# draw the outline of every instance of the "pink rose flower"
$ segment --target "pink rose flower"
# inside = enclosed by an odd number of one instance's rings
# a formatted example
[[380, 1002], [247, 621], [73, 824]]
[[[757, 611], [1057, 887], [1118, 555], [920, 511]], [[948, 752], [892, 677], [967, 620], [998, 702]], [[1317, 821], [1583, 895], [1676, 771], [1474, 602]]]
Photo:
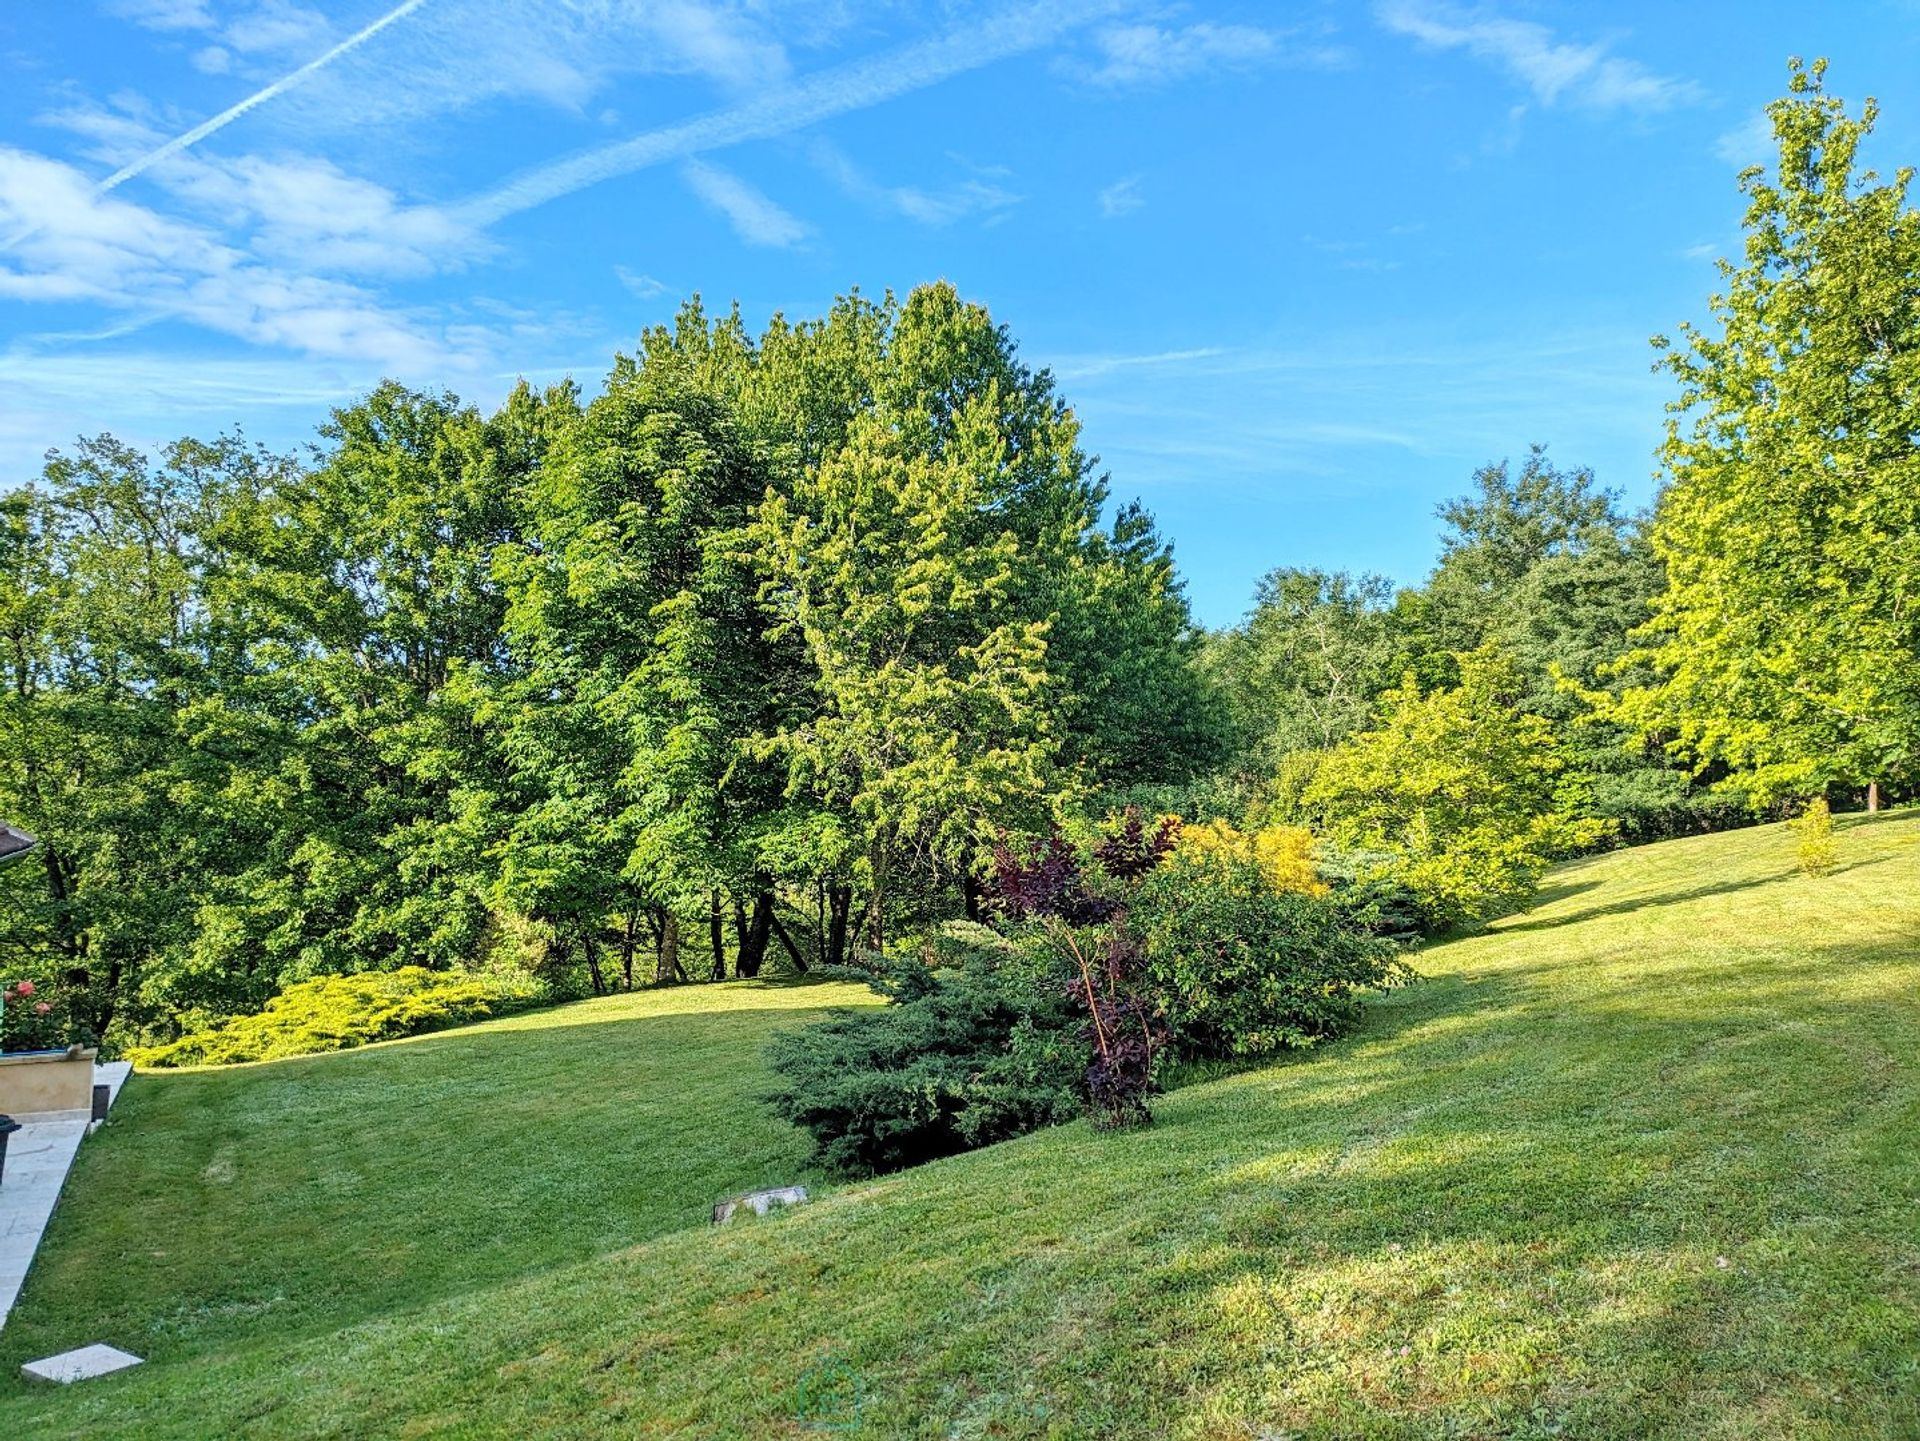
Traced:
[[49, 1002], [36, 1002], [34, 1009], [36, 1014], [43, 1015], [49, 1014], [52, 1008]]
[[33, 984], [30, 980], [22, 980], [17, 987], [18, 994], [23, 997], [34, 995], [35, 988]]

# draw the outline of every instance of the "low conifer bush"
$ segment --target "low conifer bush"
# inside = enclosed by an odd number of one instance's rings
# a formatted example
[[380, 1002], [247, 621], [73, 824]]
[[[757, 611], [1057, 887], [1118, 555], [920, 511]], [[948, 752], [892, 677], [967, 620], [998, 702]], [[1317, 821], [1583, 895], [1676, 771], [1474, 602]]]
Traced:
[[437, 972], [415, 966], [390, 971], [321, 976], [289, 985], [260, 1012], [232, 1018], [160, 1045], [131, 1048], [126, 1055], [138, 1065], [156, 1067], [227, 1064], [338, 1050], [472, 1022], [531, 1004], [540, 998], [532, 982], [459, 972]]

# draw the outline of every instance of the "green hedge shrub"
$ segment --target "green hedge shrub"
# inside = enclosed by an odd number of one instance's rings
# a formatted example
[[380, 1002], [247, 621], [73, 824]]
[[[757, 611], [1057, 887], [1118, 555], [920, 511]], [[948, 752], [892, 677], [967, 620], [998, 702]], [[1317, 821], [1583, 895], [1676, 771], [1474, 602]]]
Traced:
[[1180, 853], [1143, 879], [1129, 916], [1145, 945], [1150, 974], [1167, 1010], [1177, 1053], [1184, 1059], [1251, 1057], [1310, 1046], [1350, 1029], [1360, 1014], [1362, 992], [1392, 985], [1410, 975], [1394, 942], [1361, 928], [1339, 898], [1276, 889], [1257, 862], [1233, 855]]
[[421, 967], [406, 967], [391, 971], [322, 976], [289, 985], [259, 1013], [236, 1017], [164, 1044], [129, 1049], [126, 1056], [140, 1066], [160, 1067], [235, 1063], [338, 1050], [464, 1024], [537, 1002], [541, 994], [532, 982], [458, 972], [434, 972]]
[[[995, 888], [1004, 913], [995, 928], [954, 922], [922, 958], [897, 960], [872, 984], [892, 1002], [775, 1038], [769, 1057], [781, 1084], [768, 1098], [782, 1116], [812, 1133], [820, 1163], [855, 1176], [893, 1170], [1008, 1138], [1085, 1113], [1103, 1119], [1089, 1013], [1060, 947], [1061, 897], [1091, 912], [1105, 904], [1108, 915], [1067, 929], [1091, 953], [1120, 936], [1138, 961], [1138, 986], [1128, 983], [1124, 1004], [1158, 1036], [1171, 1035], [1173, 1056], [1185, 1061], [1255, 1057], [1312, 1045], [1341, 1033], [1357, 1021], [1361, 994], [1410, 977], [1394, 940], [1372, 933], [1376, 908], [1342, 893], [1315, 894], [1277, 888], [1270, 867], [1248, 853], [1155, 847], [1112, 898], [1086, 892], [1073, 854], [1056, 841], [1017, 868], [1017, 907], [1004, 878]], [[1128, 1103], [1143, 1109], [1145, 1091], [1135, 1084]], [[1153, 1085], [1150, 1054], [1144, 1083]]]

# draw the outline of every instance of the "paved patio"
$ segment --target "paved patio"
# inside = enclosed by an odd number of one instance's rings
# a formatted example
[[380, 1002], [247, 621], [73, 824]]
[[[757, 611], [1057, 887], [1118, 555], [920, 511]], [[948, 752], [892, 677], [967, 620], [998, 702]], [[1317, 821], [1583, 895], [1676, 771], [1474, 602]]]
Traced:
[[[0, 1322], [3, 1326], [19, 1293], [80, 1144], [90, 1130], [89, 1112], [49, 1112], [19, 1117], [23, 1127], [9, 1138], [4, 1174], [0, 1176]], [[132, 1069], [129, 1062], [112, 1062], [95, 1065], [96, 1084], [107, 1084], [115, 1100]]]

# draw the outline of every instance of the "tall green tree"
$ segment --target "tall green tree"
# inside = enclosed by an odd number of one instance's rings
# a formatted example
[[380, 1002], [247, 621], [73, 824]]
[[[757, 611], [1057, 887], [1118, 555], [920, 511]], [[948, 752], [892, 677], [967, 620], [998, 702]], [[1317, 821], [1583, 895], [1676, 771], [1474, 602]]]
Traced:
[[1695, 764], [1722, 766], [1760, 798], [1891, 784], [1908, 788], [1920, 779], [1920, 447], [1913, 418], [1920, 409], [1920, 218], [1908, 204], [1909, 168], [1884, 181], [1857, 163], [1878, 111], [1870, 100], [1856, 118], [1824, 86], [1825, 62], [1794, 63], [1789, 94], [1769, 107], [1780, 155], [1774, 168], [1743, 171], [1746, 242], [1741, 263], [1721, 262], [1724, 291], [1711, 302], [1711, 323], [1656, 342], [1678, 386], [1663, 452], [1669, 481], [1658, 503], [1652, 541], [1668, 575], [1640, 655], [1657, 679], [1628, 690], [1620, 714]]
[[1231, 707], [1241, 765], [1262, 778], [1273, 778], [1292, 753], [1330, 749], [1367, 724], [1375, 698], [1393, 682], [1400, 646], [1394, 623], [1392, 584], [1385, 577], [1282, 567], [1261, 578], [1252, 610], [1240, 626], [1213, 638], [1203, 663]]
[[[773, 930], [774, 881], [755, 850], [756, 824], [781, 801], [781, 777], [745, 752], [747, 740], [778, 725], [805, 684], [796, 648], [768, 637], [747, 526], [772, 483], [773, 463], [698, 360], [713, 338], [696, 310], [674, 332], [650, 331], [638, 356], [619, 359], [604, 389], [565, 431], [528, 496], [530, 538], [501, 552], [497, 566], [512, 599], [505, 635], [518, 665], [486, 714], [502, 733], [514, 776], [509, 843], [502, 851], [501, 896], [538, 915], [564, 947], [579, 946], [597, 988], [605, 983], [596, 950], [613, 923], [625, 981], [632, 984], [635, 937], [651, 934], [657, 977], [687, 972], [679, 941], [683, 922], [703, 910], [709, 923], [710, 975], [724, 975], [730, 950], [740, 974], [757, 973]], [[729, 910], [737, 931], [730, 949], [724, 933]]]
[[1424, 589], [1402, 593], [1395, 608], [1405, 663], [1431, 688], [1456, 682], [1454, 655], [1492, 642], [1511, 658], [1522, 679], [1524, 708], [1555, 721], [1566, 743], [1569, 768], [1585, 776], [1591, 813], [1614, 822], [1625, 839], [1641, 840], [1739, 822], [1742, 804], [1711, 794], [1663, 752], [1611, 717], [1611, 703], [1592, 709], [1599, 689], [1645, 673], [1624, 660], [1665, 579], [1641, 518], [1622, 513], [1615, 493], [1597, 487], [1590, 470], [1558, 467], [1536, 446], [1517, 470], [1502, 462], [1477, 472], [1474, 489], [1438, 508], [1444, 527], [1440, 560]]
[[271, 826], [271, 799], [241, 779], [267, 744], [259, 723], [227, 694], [241, 682], [231, 620], [211, 595], [221, 517], [272, 485], [286, 464], [233, 441], [173, 445], [158, 463], [104, 436], [50, 456], [41, 479], [0, 503], [0, 641], [6, 652], [0, 688], [0, 814], [42, 838], [37, 855], [5, 871], [0, 938], [16, 969], [56, 973], [84, 1026], [98, 1035], [123, 1016], [138, 1024], [159, 1011], [252, 1004], [262, 996], [249, 975], [194, 967], [208, 877], [230, 874], [252, 857]]
[[[1542, 446], [1533, 446], [1517, 471], [1505, 461], [1484, 466], [1473, 476], [1473, 490], [1442, 503], [1436, 512], [1443, 525], [1440, 557], [1425, 587], [1401, 598], [1402, 660], [1431, 685], [1453, 683], [1452, 658], [1496, 639], [1525, 671], [1532, 701], [1554, 706], [1553, 665], [1572, 664], [1584, 672], [1591, 652], [1614, 658], [1626, 647], [1626, 632], [1644, 617], [1645, 581], [1632, 565], [1637, 527], [1619, 510], [1617, 493], [1599, 487], [1590, 469], [1556, 467]], [[1579, 602], [1572, 612], [1557, 608], [1568, 599]]]
[[900, 860], [959, 877], [968, 872], [992, 825], [1039, 821], [1058, 745], [1049, 721], [1046, 622], [1023, 614], [1013, 599], [1024, 550], [1011, 529], [994, 534], [993, 483], [1006, 446], [992, 409], [982, 400], [962, 413], [952, 441], [936, 461], [879, 420], [857, 423], [844, 450], [799, 482], [792, 498], [771, 495], [761, 510], [757, 535], [768, 569], [766, 596], [779, 629], [802, 639], [815, 671], [816, 710], [771, 738], [767, 752], [788, 758], [796, 786], [855, 816], [866, 843], [870, 945], [883, 946], [890, 873]]
[[241, 627], [246, 682], [224, 692], [289, 733], [277, 756], [262, 756], [256, 783], [276, 798], [280, 817], [251, 865], [226, 888], [203, 923], [204, 966], [233, 969], [258, 961], [274, 980], [407, 964], [450, 966], [473, 957], [488, 924], [488, 909], [470, 865], [472, 843], [459, 832], [454, 795], [482, 763], [484, 748], [454, 683], [463, 667], [498, 667], [504, 599], [492, 577], [492, 551], [516, 535], [512, 492], [541, 449], [524, 403], [511, 404], [491, 421], [446, 395], [424, 394], [390, 383], [331, 416], [314, 463], [284, 476], [256, 505], [227, 516], [221, 536], [223, 591]]
[[1303, 798], [1322, 832], [1340, 845], [1375, 857], [1366, 864], [1410, 889], [1435, 928], [1483, 921], [1525, 901], [1551, 859], [1603, 838], [1607, 827], [1585, 818], [1578, 774], [1570, 775], [1566, 746], [1550, 720], [1525, 708], [1523, 673], [1492, 643], [1455, 657], [1458, 685], [1424, 692], [1413, 675], [1381, 698], [1378, 724], [1344, 742], [1321, 760]]
[[5, 934], [81, 996], [94, 1026], [149, 1038], [262, 1003], [282, 984], [327, 971], [536, 964], [561, 988], [758, 971], [776, 941], [796, 966], [807, 961], [793, 922], [812, 911], [814, 955], [844, 959], [861, 887], [871, 936], [961, 907], [974, 848], [992, 825], [1036, 823], [1062, 795], [1193, 771], [1216, 741], [1211, 693], [1189, 663], [1196, 640], [1169, 550], [1137, 506], [1113, 510], [1071, 411], [986, 312], [942, 285], [876, 301], [851, 294], [815, 321], [773, 320], [760, 336], [694, 302], [618, 362], [599, 396], [518, 387], [494, 415], [391, 382], [333, 414], [302, 460], [268, 456], [231, 439], [173, 446], [158, 463], [105, 438], [86, 443], [0, 507], [0, 631], [10, 666], [0, 702], [0, 813], [43, 834], [38, 888], [10, 869]]

